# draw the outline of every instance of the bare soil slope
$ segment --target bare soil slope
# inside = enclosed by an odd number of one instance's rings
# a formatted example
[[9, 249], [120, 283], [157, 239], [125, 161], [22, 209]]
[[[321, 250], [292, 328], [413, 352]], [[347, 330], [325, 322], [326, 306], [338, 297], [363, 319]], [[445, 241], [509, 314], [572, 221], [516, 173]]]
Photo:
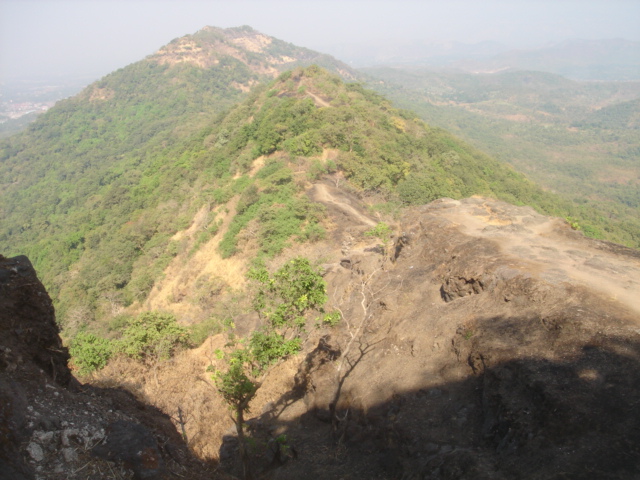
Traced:
[[[285, 433], [298, 457], [275, 470], [272, 457], [256, 457], [272, 478], [466, 478], [637, 478], [640, 474], [640, 420], [636, 406], [640, 399], [640, 258], [637, 252], [617, 245], [586, 239], [560, 220], [541, 216], [532, 210], [482, 198], [443, 200], [404, 213], [394, 246], [359, 248], [335, 257], [326, 274], [332, 305], [344, 314], [343, 325], [311, 343], [294, 376], [284, 368], [279, 379], [289, 376], [289, 388], [278, 395], [272, 390], [258, 395], [253, 412], [263, 412], [252, 421], [255, 437], [267, 442], [272, 436]], [[345, 204], [326, 187], [315, 198], [346, 213]], [[227, 437], [223, 460], [232, 469], [233, 435]], [[337, 220], [336, 237], [349, 222]]]

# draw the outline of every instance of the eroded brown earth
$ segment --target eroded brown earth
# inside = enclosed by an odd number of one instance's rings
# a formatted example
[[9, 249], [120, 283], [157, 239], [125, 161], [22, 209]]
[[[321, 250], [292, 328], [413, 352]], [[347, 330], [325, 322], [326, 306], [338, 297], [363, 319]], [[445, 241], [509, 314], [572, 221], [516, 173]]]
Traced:
[[[332, 306], [343, 312], [343, 325], [314, 343], [286, 392], [258, 398], [256, 432], [286, 433], [296, 447], [297, 459], [279, 468], [273, 478], [369, 478], [437, 479], [584, 478], [637, 478], [640, 474], [640, 419], [635, 405], [640, 401], [640, 288], [640, 258], [637, 251], [585, 238], [560, 220], [544, 217], [530, 209], [481, 198], [458, 201], [444, 199], [406, 212], [398, 224], [395, 243], [384, 248], [368, 245], [354, 246], [327, 270]], [[366, 223], [357, 217], [338, 223], [336, 234], [354, 237], [354, 225]], [[336, 196], [325, 202], [332, 209], [340, 197]]]
[[69, 356], [59, 337], [52, 303], [28, 259], [24, 256], [8, 259], [0, 256], [0, 480], [42, 479], [51, 480], [84, 479], [149, 479], [172, 478], [177, 475], [203, 479], [205, 467], [190, 454], [167, 416], [154, 407], [140, 403], [127, 391], [116, 389], [102, 389], [80, 384], [72, 375], [67, 365]]
[[[395, 237], [386, 244], [365, 234], [378, 220], [353, 193], [336, 188], [335, 182], [316, 185], [309, 196], [327, 206], [331, 228], [327, 240], [288, 254], [304, 254], [324, 263], [330, 300], [327, 308], [343, 314], [339, 327], [310, 331], [302, 353], [278, 365], [269, 374], [251, 405], [248, 423], [254, 472], [258, 478], [379, 479], [509, 479], [640, 478], [640, 254], [634, 250], [585, 238], [561, 220], [545, 217], [529, 209], [482, 198], [457, 201], [445, 199], [404, 211], [393, 223]], [[143, 422], [132, 414], [112, 407], [116, 397], [95, 389], [74, 394], [65, 384], [64, 355], [35, 358], [49, 347], [21, 347], [14, 319], [19, 309], [41, 308], [44, 313], [30, 313], [28, 318], [51, 316], [50, 303], [36, 303], [46, 295], [38, 286], [21, 305], [6, 301], [15, 295], [2, 291], [3, 306], [10, 305], [12, 315], [2, 317], [4, 358], [0, 374], [3, 396], [10, 390], [26, 400], [2, 411], [2, 447], [23, 459], [22, 469], [36, 475], [39, 466], [53, 472], [67, 461], [52, 453], [67, 447], [70, 426], [82, 431], [70, 472], [92, 454], [85, 444], [106, 445], [110, 438], [121, 438], [119, 419], [143, 425], [154, 439], [175, 437], [175, 429], [155, 430], [150, 416]], [[145, 375], [140, 365], [115, 364], [104, 370], [98, 378], [103, 385], [129, 379], [126, 387], [173, 417], [179, 406], [188, 418], [185, 429], [190, 448], [199, 456], [221, 460], [220, 471], [238, 474], [237, 443], [232, 422], [207, 372], [225, 338], [218, 336], [158, 367], [155, 375]], [[51, 412], [61, 408], [87, 412], [58, 425], [45, 423]], [[4, 261], [1, 280], [15, 286], [18, 277]], [[158, 446], [165, 468], [175, 469], [180, 463]], [[106, 403], [108, 415], [101, 418], [95, 409]], [[117, 464], [103, 459], [96, 469]], [[55, 334], [47, 343], [59, 350]]]

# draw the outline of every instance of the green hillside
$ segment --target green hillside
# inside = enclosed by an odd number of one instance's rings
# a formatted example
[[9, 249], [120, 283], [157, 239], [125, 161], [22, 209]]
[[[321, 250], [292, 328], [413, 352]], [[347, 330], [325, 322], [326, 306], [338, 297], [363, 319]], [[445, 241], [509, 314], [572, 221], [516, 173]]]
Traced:
[[640, 170], [638, 166], [640, 134], [637, 124], [640, 87], [639, 82], [576, 82], [553, 74], [538, 72], [512, 72], [490, 75], [478, 75], [438, 72], [416, 69], [377, 68], [365, 70], [371, 76], [370, 85], [400, 106], [411, 108], [427, 123], [445, 128], [502, 161], [509, 163], [548, 190], [555, 192], [571, 203], [570, 216], [577, 218], [587, 234], [640, 249]]
[[[544, 211], [556, 211], [556, 201], [509, 168], [466, 145], [444, 131], [428, 127], [411, 112], [395, 110], [386, 99], [356, 84], [346, 84], [339, 78], [315, 66], [283, 73], [274, 83], [256, 88], [244, 102], [218, 115], [206, 112], [194, 119], [185, 110], [175, 112], [175, 116], [147, 113], [148, 91], [132, 92], [129, 86], [140, 69], [149, 79], [141, 85], [149, 85], [157, 67], [143, 63], [115, 73], [76, 98], [56, 106], [23, 134], [2, 143], [2, 227], [0, 239], [8, 254], [28, 254], [54, 297], [62, 323], [80, 314], [84, 322], [103, 315], [100, 308], [106, 297], [125, 306], [145, 298], [172, 258], [186, 248], [193, 249], [218, 233], [220, 208], [235, 200], [237, 205], [224, 207], [235, 214], [218, 246], [222, 257], [243, 254], [238, 238], [249, 225], [257, 232], [257, 258], [274, 256], [293, 241], [311, 241], [324, 235], [322, 208], [310, 202], [304, 194], [305, 182], [330, 171], [340, 170], [356, 189], [373, 192], [406, 204], [425, 203], [441, 196], [464, 197], [475, 194], [493, 195], [515, 203], [534, 205]], [[193, 216], [205, 206], [207, 218], [193, 246], [172, 239], [175, 233], [190, 226]], [[337, 152], [334, 162], [321, 162], [321, 153], [329, 149]], [[95, 92], [107, 89], [119, 92], [95, 102]], [[256, 158], [267, 156], [263, 167], [249, 176]], [[175, 88], [158, 82], [151, 91]], [[132, 111], [136, 99], [147, 107]], [[300, 178], [299, 171], [307, 171], [309, 176]], [[129, 127], [121, 125], [131, 115]], [[195, 105], [186, 97], [183, 104]], [[200, 103], [190, 111], [202, 110]], [[176, 105], [172, 97], [166, 104]]]

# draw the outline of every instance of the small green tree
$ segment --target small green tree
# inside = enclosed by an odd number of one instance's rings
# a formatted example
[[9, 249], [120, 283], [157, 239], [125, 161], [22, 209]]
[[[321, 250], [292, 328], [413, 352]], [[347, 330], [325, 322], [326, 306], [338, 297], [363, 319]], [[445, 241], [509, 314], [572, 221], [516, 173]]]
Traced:
[[250, 464], [246, 446], [244, 431], [244, 416], [249, 410], [249, 405], [260, 386], [269, 366], [299, 351], [302, 344], [301, 335], [304, 329], [308, 312], [321, 309], [327, 300], [326, 287], [319, 268], [314, 266], [306, 258], [296, 258], [289, 261], [272, 275], [264, 268], [252, 269], [247, 276], [254, 282], [255, 292], [253, 307], [266, 322], [262, 329], [255, 331], [246, 341], [232, 342], [233, 349], [225, 356], [228, 364], [226, 371], [218, 371], [214, 375], [217, 388], [234, 413], [234, 420], [238, 434], [239, 448], [245, 479], [251, 478]]
[[244, 416], [249, 410], [249, 405], [261, 384], [251, 375], [255, 370], [247, 351], [242, 349], [235, 349], [228, 357], [229, 366], [226, 372], [215, 372], [214, 377], [218, 390], [234, 414], [233, 418], [238, 436], [239, 450], [243, 471], [243, 477], [250, 480], [252, 476], [244, 432]]

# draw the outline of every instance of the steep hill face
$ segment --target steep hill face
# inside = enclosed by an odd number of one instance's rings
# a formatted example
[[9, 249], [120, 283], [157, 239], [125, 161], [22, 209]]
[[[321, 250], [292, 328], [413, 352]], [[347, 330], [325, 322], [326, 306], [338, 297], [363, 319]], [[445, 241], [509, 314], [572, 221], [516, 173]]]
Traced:
[[[322, 262], [329, 299], [327, 306], [341, 313], [338, 326], [312, 329], [300, 352], [271, 369], [250, 406], [247, 424], [252, 446], [250, 458], [257, 478], [325, 478], [538, 479], [570, 477], [634, 478], [640, 473], [636, 459], [640, 451], [639, 420], [635, 407], [640, 398], [640, 301], [640, 256], [632, 249], [588, 239], [570, 229], [564, 221], [539, 215], [531, 209], [480, 197], [459, 200], [445, 199], [407, 210], [394, 221], [392, 241], [385, 243], [365, 234], [378, 220], [354, 194], [327, 178], [308, 190], [309, 197], [325, 205], [332, 224], [327, 237], [310, 250], [302, 244], [288, 251], [287, 256], [305, 254]], [[2, 331], [0, 460], [5, 478], [161, 478], [179, 473], [194, 478], [214, 475], [185, 452], [175, 428], [182, 428], [190, 448], [201, 458], [218, 461], [217, 474], [239, 475], [236, 431], [210, 374], [221, 362], [215, 352], [229, 340], [225, 335], [214, 335], [200, 346], [152, 367], [122, 358], [109, 364], [81, 388], [66, 367], [67, 355], [56, 334], [51, 303], [26, 258], [0, 259], [0, 327]], [[261, 321], [247, 314], [235, 317], [240, 336]], [[141, 405], [114, 385], [123, 386], [154, 407]], [[129, 454], [145, 445], [143, 457]]]
[[[185, 196], [184, 169], [190, 161], [193, 145], [212, 133], [224, 112], [245, 96], [250, 88], [269, 80], [280, 71], [294, 66], [317, 62], [352, 79], [354, 75], [347, 66], [329, 57], [263, 35], [247, 27], [235, 29], [206, 28], [195, 34], [176, 40], [148, 58], [112, 73], [74, 97], [60, 102], [26, 131], [3, 142], [0, 146], [0, 238], [6, 253], [28, 253], [57, 303], [61, 284], [86, 247], [93, 248], [100, 244], [101, 229], [113, 232], [129, 225], [147, 208], [160, 208], [162, 220], [155, 215], [155, 224], [143, 235], [145, 244], [155, 233], [164, 236], [160, 241], [165, 248], [168, 238], [190, 220], [193, 213]], [[132, 260], [139, 255], [141, 244], [120, 241], [113, 255], [121, 258], [104, 266], [115, 276], [106, 284], [124, 286], [129, 283]], [[167, 182], [159, 179], [177, 164], [183, 165]], [[140, 285], [144, 291], [164, 267], [160, 267]], [[82, 309], [76, 312], [85, 321], [91, 318]], [[97, 234], [88, 242], [89, 232]], [[191, 170], [189, 184], [196, 174]], [[181, 55], [192, 50], [193, 56]], [[60, 309], [61, 318], [67, 315]]]
[[[394, 240], [386, 244], [365, 234], [378, 220], [357, 197], [327, 179], [308, 190], [309, 197], [325, 205], [333, 226], [312, 249], [295, 245], [286, 257], [303, 254], [322, 261], [329, 299], [327, 307], [341, 312], [339, 325], [311, 330], [301, 353], [272, 368], [251, 404], [246, 423], [255, 448], [251, 456], [255, 473], [271, 478], [344, 478], [431, 478], [436, 479], [523, 478], [532, 479], [593, 476], [600, 478], [632, 478], [640, 473], [636, 460], [640, 448], [639, 421], [634, 406], [639, 399], [640, 258], [635, 250], [585, 238], [561, 220], [542, 216], [530, 209], [480, 197], [461, 200], [444, 199], [404, 211], [393, 224]], [[202, 456], [221, 460], [223, 470], [239, 475], [236, 434], [221, 397], [214, 392], [210, 372], [221, 366], [216, 352], [228, 339], [217, 334], [198, 347], [159, 367], [155, 381], [138, 363], [110, 363], [97, 377], [98, 384], [111, 384], [125, 378], [129, 388], [167, 412], [182, 408], [191, 419], [185, 428], [192, 448]], [[255, 315], [235, 315], [236, 331], [241, 336], [261, 322]], [[292, 456], [276, 454], [268, 446], [283, 440]]]
[[[316, 66], [283, 73], [268, 86], [258, 87], [241, 104], [210, 120], [201, 128], [159, 115], [167, 125], [159, 136], [144, 139], [105, 112], [95, 112], [93, 122], [108, 130], [102, 135], [96, 130], [86, 140], [73, 141], [86, 133], [85, 115], [97, 102], [107, 108], [121, 103], [107, 93], [93, 101], [90, 89], [78, 101], [78, 111], [58, 107], [18, 143], [5, 143], [2, 239], [13, 250], [30, 255], [55, 299], [60, 322], [74, 332], [83, 325], [104, 324], [129, 307], [132, 312], [140, 309], [171, 263], [189, 264], [206, 245], [213, 245], [220, 258], [247, 255], [223, 286], [240, 286], [231, 277], [243, 277], [247, 262], [256, 257], [272, 258], [293, 241], [311, 242], [324, 236], [323, 210], [303, 196], [307, 182], [329, 171], [364, 194], [377, 194], [382, 202], [421, 204], [442, 196], [461, 197], [476, 194], [494, 195], [510, 201], [524, 202], [553, 211], [554, 199], [510, 169], [466, 145], [442, 130], [429, 128], [409, 112], [395, 110], [388, 101], [356, 84], [348, 84]], [[208, 267], [199, 267], [184, 274], [196, 290], [213, 281]], [[169, 304], [198, 304], [177, 291], [166, 295]], [[196, 322], [208, 316], [206, 301], [204, 309], [198, 307], [187, 316]], [[167, 94], [175, 102], [189, 92], [188, 85]], [[163, 67], [148, 62], [131, 66], [154, 71]], [[175, 88], [158, 76], [159, 88]], [[139, 141], [132, 150], [122, 151], [133, 140]], [[151, 128], [156, 124], [140, 121], [140, 126]], [[110, 135], [120, 136], [121, 140], [109, 143]], [[127, 97], [136, 105], [137, 95]], [[61, 123], [45, 123], [47, 117]]]

